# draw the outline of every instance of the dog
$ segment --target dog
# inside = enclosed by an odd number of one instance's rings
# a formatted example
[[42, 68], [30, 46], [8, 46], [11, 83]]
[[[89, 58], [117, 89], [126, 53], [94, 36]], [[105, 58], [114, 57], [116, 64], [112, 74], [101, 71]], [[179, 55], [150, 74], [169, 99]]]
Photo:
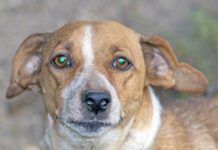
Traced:
[[142, 35], [123, 25], [114, 21], [79, 21], [69, 23], [51, 33], [42, 33], [30, 35], [21, 44], [13, 60], [11, 81], [6, 94], [7, 98], [11, 98], [16, 96], [27, 90], [37, 91], [43, 94], [45, 108], [48, 115], [48, 123], [44, 140], [44, 144], [45, 148], [55, 150], [146, 150], [218, 150], [218, 112], [216, 100], [198, 101], [182, 101], [175, 103], [173, 102], [163, 108], [154, 92], [152, 87], [159, 87], [167, 89], [172, 88], [180, 92], [189, 93], [204, 93], [208, 87], [208, 80], [201, 72], [189, 65], [178, 61], [168, 41], [161, 37], [154, 35], [146, 34]]

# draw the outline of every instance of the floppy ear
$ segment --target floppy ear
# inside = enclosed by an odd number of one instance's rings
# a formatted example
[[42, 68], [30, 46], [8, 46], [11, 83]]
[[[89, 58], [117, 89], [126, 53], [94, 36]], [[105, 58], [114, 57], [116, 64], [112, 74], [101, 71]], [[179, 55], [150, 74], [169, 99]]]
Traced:
[[13, 59], [12, 68], [12, 74], [9, 87], [8, 87], [6, 95], [7, 98], [11, 98], [16, 96], [23, 92], [25, 89], [34, 90], [36, 89], [40, 91], [40, 88], [38, 78], [40, 72], [41, 58], [41, 52], [48, 39], [50, 35], [49, 33], [43, 33], [41, 34], [35, 34], [31, 35], [24, 40], [21, 44]]
[[150, 35], [144, 35], [142, 36], [141, 37], [141, 44], [144, 56], [147, 69], [146, 74], [147, 74], [148, 82], [152, 85], [166, 88], [170, 88], [172, 87], [179, 91], [183, 92], [192, 93], [202, 93], [207, 91], [208, 85], [208, 81], [206, 77], [199, 71], [191, 66], [185, 63], [179, 62], [176, 57], [169, 43], [164, 39], [158, 36]]

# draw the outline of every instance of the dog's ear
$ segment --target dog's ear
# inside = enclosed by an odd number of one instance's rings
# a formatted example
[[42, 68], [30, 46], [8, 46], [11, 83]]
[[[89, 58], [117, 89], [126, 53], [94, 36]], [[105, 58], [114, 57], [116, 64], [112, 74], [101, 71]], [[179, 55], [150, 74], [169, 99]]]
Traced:
[[39, 34], [35, 34], [31, 35], [24, 40], [21, 44], [13, 59], [12, 66], [12, 74], [10, 84], [7, 90], [6, 96], [7, 98], [11, 98], [16, 96], [23, 92], [23, 91], [27, 89], [32, 90], [38, 89], [36, 90], [40, 91], [39, 81], [38, 79], [40, 71], [41, 61], [41, 53], [43, 48], [49, 39], [50, 33], [43, 33]]
[[207, 91], [208, 85], [208, 81], [206, 77], [199, 71], [191, 66], [185, 63], [179, 62], [176, 57], [169, 43], [164, 39], [158, 36], [150, 35], [142, 35], [141, 38], [141, 43], [143, 54], [144, 54], [145, 62], [147, 68], [146, 73], [148, 80], [149, 84], [166, 88], [170, 88], [172, 87], [179, 91], [189, 93], [203, 93]]

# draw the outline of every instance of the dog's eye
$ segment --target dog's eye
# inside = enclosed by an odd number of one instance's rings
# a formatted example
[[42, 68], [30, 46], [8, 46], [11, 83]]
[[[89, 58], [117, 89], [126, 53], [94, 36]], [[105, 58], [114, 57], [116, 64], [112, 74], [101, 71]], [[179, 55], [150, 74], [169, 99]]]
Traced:
[[70, 58], [69, 57], [62, 54], [56, 56], [51, 60], [51, 64], [55, 67], [59, 69], [61, 69], [72, 66], [72, 63]]
[[129, 60], [124, 57], [116, 57], [113, 61], [112, 66], [117, 69], [123, 71], [128, 70], [131, 66], [131, 64]]

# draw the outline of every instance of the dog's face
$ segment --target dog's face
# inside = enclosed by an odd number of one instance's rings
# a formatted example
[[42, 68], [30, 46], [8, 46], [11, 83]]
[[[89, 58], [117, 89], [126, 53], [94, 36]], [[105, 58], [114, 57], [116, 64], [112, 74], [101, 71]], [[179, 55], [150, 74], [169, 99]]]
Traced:
[[53, 119], [55, 125], [64, 127], [85, 137], [89, 137], [98, 136], [115, 127], [120, 124], [128, 122], [146, 100], [146, 90], [148, 85], [159, 86], [166, 88], [173, 87], [180, 91], [191, 92], [204, 92], [207, 86], [207, 79], [197, 70], [186, 64], [178, 62], [169, 45], [165, 40], [157, 36], [145, 35], [141, 35], [122, 25], [112, 21], [96, 22], [82, 21], [80, 22], [70, 23], [52, 33], [36, 34], [29, 37], [22, 43], [14, 59], [13, 66], [13, 72], [10, 86], [8, 87], [7, 97], [12, 97], [18, 95], [26, 89], [34, 89], [38, 87], [43, 95], [46, 109]]
[[[60, 121], [68, 127], [76, 131], [80, 134], [86, 136], [92, 136], [105, 131], [111, 127], [116, 126], [125, 116], [124, 110], [126, 109], [132, 114], [138, 106], [144, 85], [144, 70], [139, 70], [144, 67], [143, 61], [137, 61], [137, 59], [143, 60], [143, 56], [140, 50], [139, 38], [134, 32], [120, 25], [119, 26], [113, 23], [103, 23], [101, 24], [84, 22], [86, 23], [70, 24], [65, 26], [53, 34], [50, 38], [52, 42], [45, 47], [42, 56], [44, 58], [42, 67], [41, 82], [41, 86], [44, 87], [44, 91], [45, 101], [48, 107], [52, 103], [56, 104], [52, 109], [48, 109], [49, 112], [53, 113], [54, 109], [59, 112], [58, 115]], [[132, 91], [127, 93], [124, 91]]]

